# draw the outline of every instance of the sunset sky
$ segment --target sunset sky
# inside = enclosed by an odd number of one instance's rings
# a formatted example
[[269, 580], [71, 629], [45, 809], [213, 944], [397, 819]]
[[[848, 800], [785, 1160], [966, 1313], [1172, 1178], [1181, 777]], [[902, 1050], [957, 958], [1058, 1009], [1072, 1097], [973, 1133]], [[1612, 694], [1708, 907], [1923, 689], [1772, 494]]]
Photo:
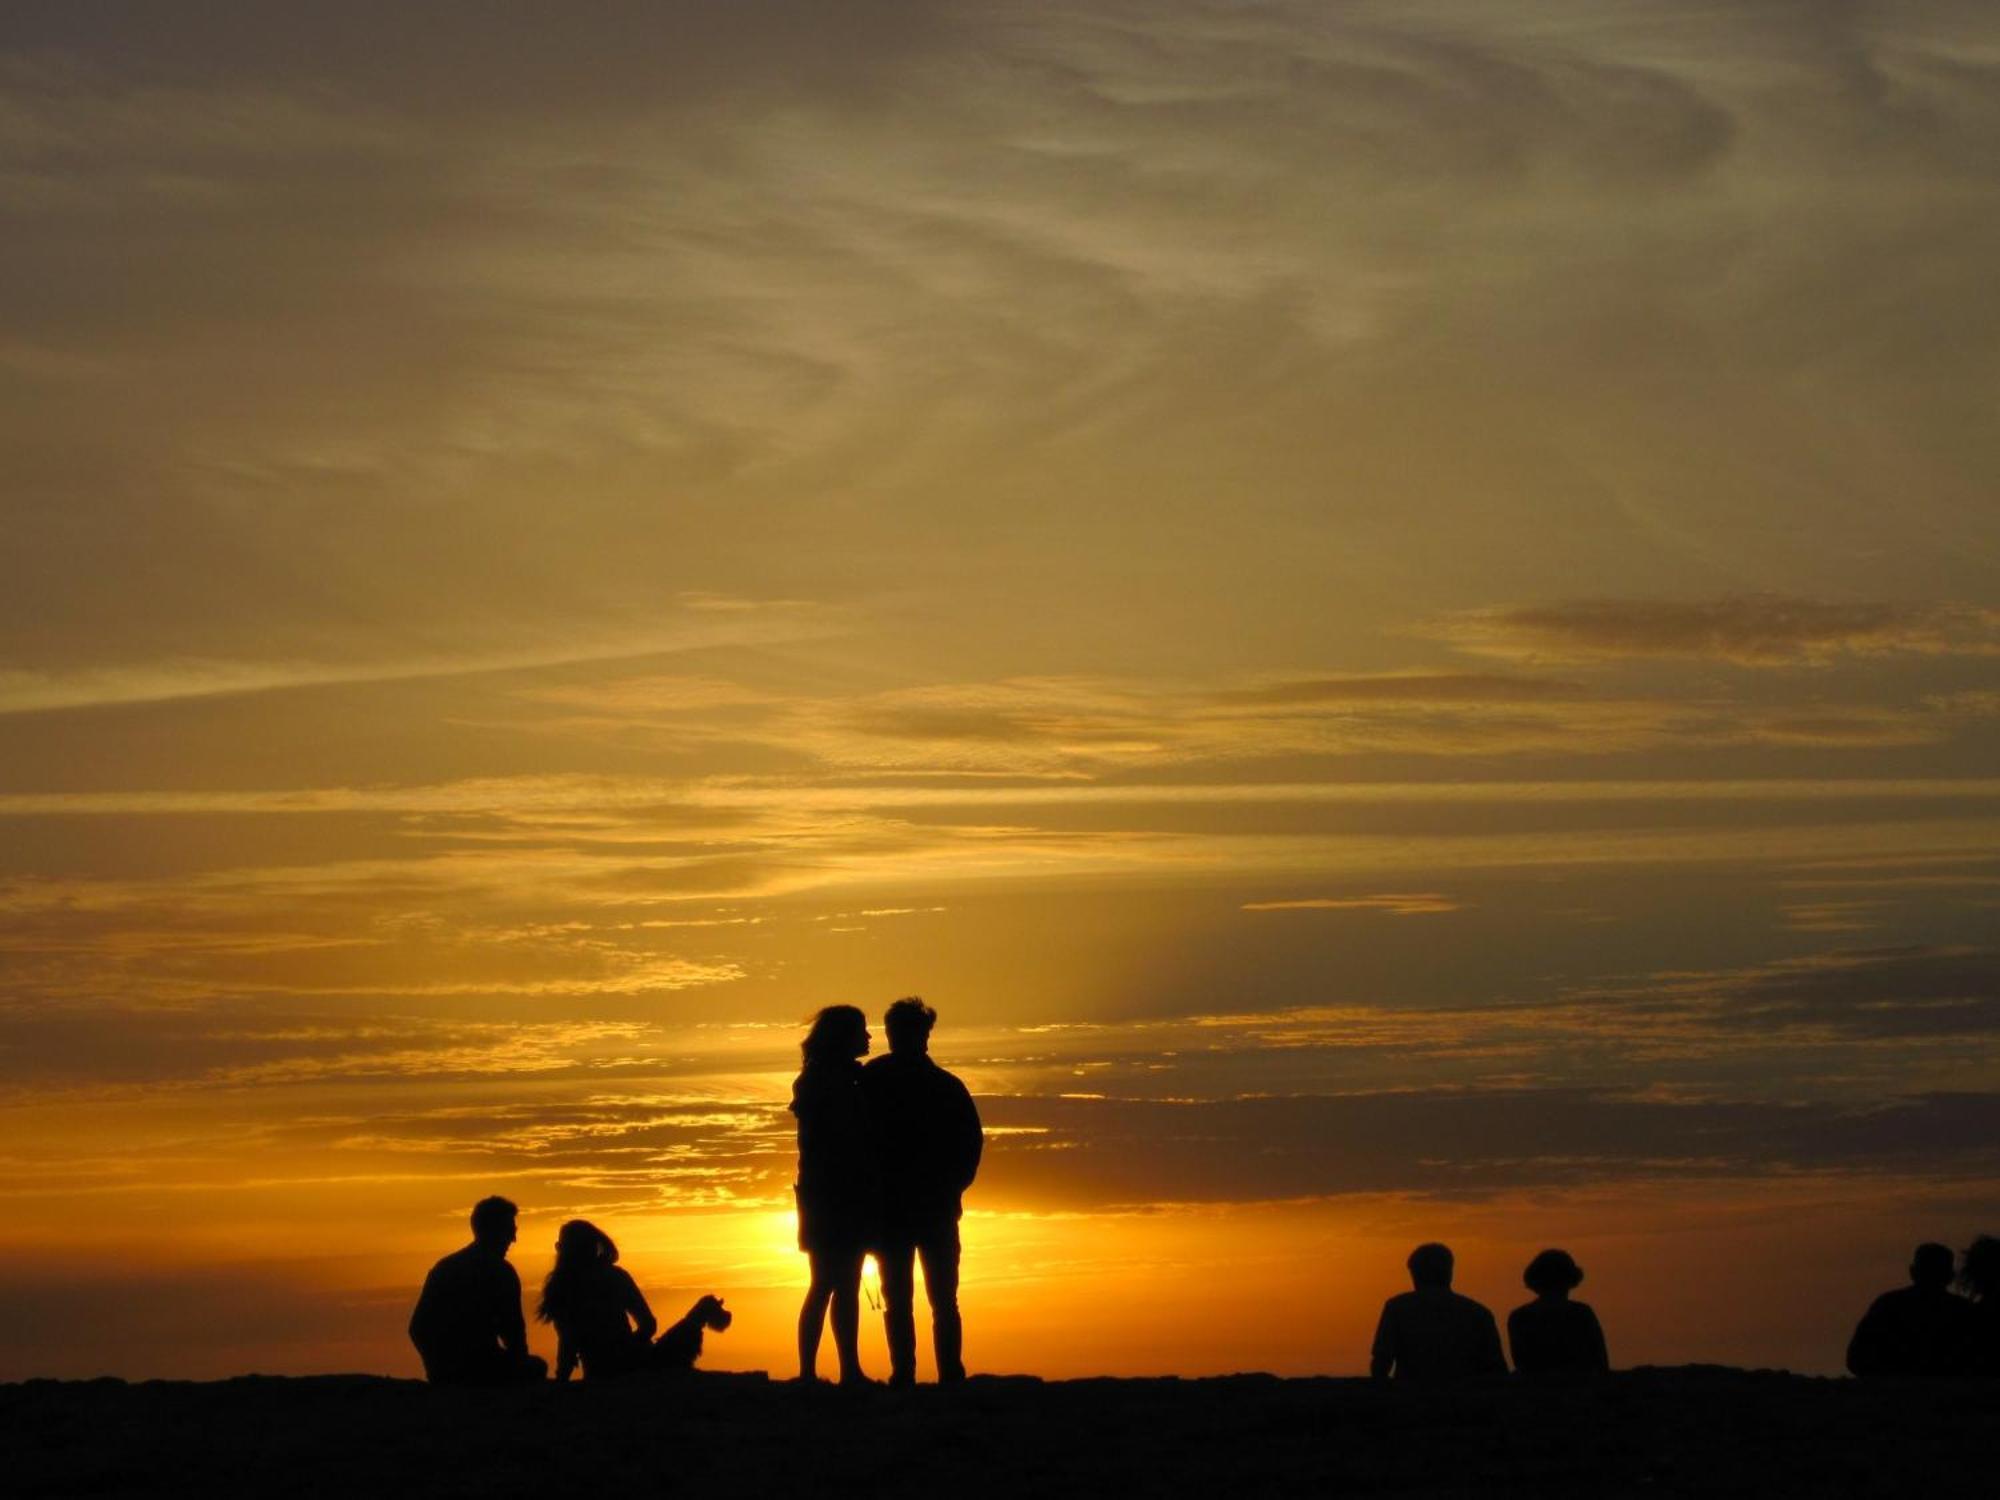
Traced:
[[565, 1217], [598, 1221], [663, 1314], [714, 1290], [740, 1314], [707, 1362], [784, 1373], [805, 1266], [792, 1241], [790, 1081], [811, 1010], [922, 993], [942, 1012], [933, 1050], [974, 1088], [990, 1144], [965, 1220], [967, 1357], [975, 1371], [1353, 1373], [1413, 1243], [1451, 1241], [1464, 1288], [1505, 1312], [1535, 1249], [1573, 1250], [1619, 1365], [1703, 1360], [1834, 1371], [1854, 1320], [1924, 1241], [2000, 1230], [2000, 13], [1986, 0], [1209, 0], [163, 4], [63, 0], [0, 15], [0, 1377], [418, 1370], [402, 1329], [419, 1281], [490, 1191], [523, 1205], [517, 1264], [532, 1288]]

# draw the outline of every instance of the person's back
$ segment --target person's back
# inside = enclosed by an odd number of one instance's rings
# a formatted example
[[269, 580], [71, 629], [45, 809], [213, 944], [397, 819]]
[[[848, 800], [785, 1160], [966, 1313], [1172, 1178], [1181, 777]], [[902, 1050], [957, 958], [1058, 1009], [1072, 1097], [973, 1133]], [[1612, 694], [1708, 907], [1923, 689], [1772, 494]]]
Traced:
[[860, 1085], [861, 1069], [853, 1060], [835, 1059], [813, 1062], [794, 1081], [791, 1111], [796, 1116], [799, 1163], [796, 1185], [801, 1212], [845, 1241], [863, 1244], [872, 1231], [880, 1191]]
[[962, 1211], [962, 1195], [975, 1177], [984, 1141], [976, 1108], [964, 1084], [923, 1052], [890, 1052], [869, 1062], [862, 1071], [863, 1092], [878, 1153], [884, 1213], [893, 1225], [913, 1228], [958, 1219]]
[[633, 1327], [631, 1310], [645, 1305], [634, 1280], [622, 1267], [608, 1266], [591, 1271], [568, 1310], [554, 1319], [559, 1337], [559, 1369], [563, 1349], [573, 1350], [586, 1378], [599, 1379], [631, 1373], [644, 1363], [653, 1322], [649, 1311], [639, 1329]]
[[1411, 1381], [1437, 1381], [1505, 1374], [1506, 1366], [1496, 1322], [1484, 1305], [1450, 1290], [1453, 1260], [1447, 1247], [1433, 1244], [1418, 1247], [1409, 1260], [1414, 1289], [1390, 1298], [1384, 1305], [1372, 1349], [1371, 1372], [1375, 1377]]
[[1514, 1309], [1507, 1320], [1508, 1338], [1515, 1370], [1524, 1374], [1568, 1374], [1601, 1373], [1608, 1369], [1608, 1358], [1601, 1326], [1593, 1309], [1587, 1303], [1539, 1298]]
[[1566, 1250], [1547, 1249], [1535, 1256], [1523, 1273], [1524, 1284], [1536, 1293], [1535, 1300], [1514, 1309], [1508, 1317], [1508, 1339], [1516, 1371], [1528, 1375], [1575, 1375], [1604, 1373], [1609, 1370], [1608, 1350], [1597, 1316], [1589, 1305], [1570, 1300], [1570, 1293], [1584, 1280], [1583, 1271]]
[[1975, 1361], [1976, 1315], [1972, 1305], [1949, 1291], [1954, 1269], [1951, 1250], [1940, 1244], [1919, 1245], [1910, 1267], [1911, 1285], [1888, 1292], [1876, 1298], [1856, 1328], [1846, 1353], [1849, 1372], [1862, 1377], [1903, 1376], [1946, 1377], [1971, 1373]]
[[519, 1277], [505, 1255], [514, 1238], [514, 1206], [501, 1199], [487, 1199], [473, 1209], [474, 1242], [438, 1260], [427, 1275], [409, 1323], [409, 1334], [431, 1382], [443, 1384], [482, 1384], [541, 1378], [546, 1367], [527, 1353]]
[[1505, 1373], [1496, 1321], [1489, 1310], [1476, 1301], [1445, 1288], [1420, 1288], [1393, 1297], [1385, 1304], [1375, 1343], [1374, 1359], [1386, 1367], [1380, 1372], [1400, 1380], [1442, 1380]]

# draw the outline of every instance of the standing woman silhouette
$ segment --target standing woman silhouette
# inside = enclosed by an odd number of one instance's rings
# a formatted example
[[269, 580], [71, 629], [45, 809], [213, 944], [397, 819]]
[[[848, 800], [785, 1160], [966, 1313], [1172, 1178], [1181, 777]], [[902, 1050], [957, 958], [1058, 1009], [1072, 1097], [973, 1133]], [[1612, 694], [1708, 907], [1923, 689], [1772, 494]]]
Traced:
[[817, 1356], [829, 1304], [842, 1384], [867, 1384], [858, 1359], [859, 1289], [863, 1263], [874, 1229], [877, 1182], [860, 1084], [860, 1060], [871, 1046], [865, 1014], [852, 1005], [833, 1005], [818, 1011], [802, 1044], [803, 1068], [794, 1084], [791, 1110], [797, 1118], [799, 1166], [796, 1188], [800, 1248], [807, 1253], [812, 1275], [797, 1324], [800, 1380], [817, 1380]]

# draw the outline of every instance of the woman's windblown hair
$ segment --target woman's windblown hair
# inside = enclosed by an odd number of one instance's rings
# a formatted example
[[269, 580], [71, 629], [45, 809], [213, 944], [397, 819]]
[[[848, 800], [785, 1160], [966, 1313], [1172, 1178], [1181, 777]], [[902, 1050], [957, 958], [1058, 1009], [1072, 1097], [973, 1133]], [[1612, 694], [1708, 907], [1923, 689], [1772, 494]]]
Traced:
[[567, 1317], [598, 1272], [618, 1262], [618, 1249], [608, 1235], [587, 1220], [575, 1219], [563, 1223], [558, 1235], [556, 1264], [545, 1279], [536, 1315], [538, 1320], [545, 1323], [557, 1322]]
[[866, 1016], [857, 1006], [837, 1004], [822, 1008], [813, 1017], [809, 1032], [801, 1044], [804, 1064], [809, 1066], [817, 1062], [845, 1060], [858, 1056], [863, 1049], [867, 1026]]

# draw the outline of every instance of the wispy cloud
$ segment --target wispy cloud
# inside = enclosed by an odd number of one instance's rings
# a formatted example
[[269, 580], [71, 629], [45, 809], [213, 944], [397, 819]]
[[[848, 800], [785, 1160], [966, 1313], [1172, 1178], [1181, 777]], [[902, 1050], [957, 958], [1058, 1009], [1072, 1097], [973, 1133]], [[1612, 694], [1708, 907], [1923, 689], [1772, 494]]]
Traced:
[[1844, 657], [2000, 655], [2000, 613], [1970, 606], [1844, 603], [1763, 594], [1697, 602], [1597, 599], [1473, 612], [1433, 624], [1429, 633], [1472, 653], [1528, 662], [1584, 662], [1656, 657], [1715, 660], [1753, 667], [1824, 664]]
[[1463, 909], [1462, 904], [1451, 897], [1437, 893], [1385, 893], [1350, 897], [1317, 897], [1244, 903], [1241, 910], [1257, 912], [1313, 910], [1376, 911], [1396, 916], [1443, 914]]

